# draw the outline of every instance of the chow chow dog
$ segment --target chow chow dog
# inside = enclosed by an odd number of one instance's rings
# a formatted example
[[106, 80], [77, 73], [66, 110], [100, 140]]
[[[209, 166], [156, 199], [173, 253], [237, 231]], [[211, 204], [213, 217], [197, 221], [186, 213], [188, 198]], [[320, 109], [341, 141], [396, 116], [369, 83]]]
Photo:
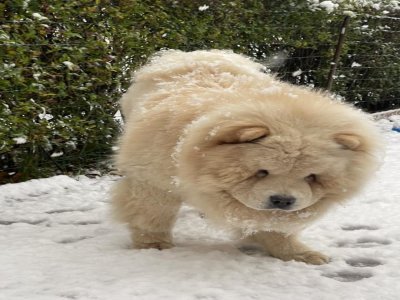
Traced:
[[295, 260], [313, 264], [325, 264], [329, 257], [309, 248], [298, 240], [298, 233], [338, 203], [352, 197], [375, 171], [378, 164], [380, 143], [378, 131], [367, 115], [343, 103], [333, 100], [325, 93], [285, 83], [266, 73], [262, 65], [244, 56], [220, 50], [185, 52], [170, 50], [156, 54], [150, 62], [135, 73], [132, 84], [121, 100], [122, 113], [125, 118], [125, 128], [121, 138], [115, 164], [125, 177], [114, 187], [112, 206], [116, 217], [127, 224], [131, 232], [134, 248], [150, 248], [165, 249], [173, 246], [171, 231], [183, 200], [202, 211], [206, 217], [258, 243], [272, 256], [286, 261]]

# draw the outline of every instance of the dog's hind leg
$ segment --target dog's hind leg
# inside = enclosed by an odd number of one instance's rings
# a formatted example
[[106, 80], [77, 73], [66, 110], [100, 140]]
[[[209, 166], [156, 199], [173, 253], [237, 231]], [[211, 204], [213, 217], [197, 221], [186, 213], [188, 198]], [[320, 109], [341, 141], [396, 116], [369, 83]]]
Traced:
[[130, 230], [134, 248], [140, 249], [153, 248], [160, 249], [165, 249], [173, 247], [172, 236], [172, 228], [175, 222], [181, 203], [179, 199], [171, 193], [167, 192], [143, 182], [134, 179], [124, 178], [114, 187], [112, 204], [114, 214], [118, 220], [128, 224]]

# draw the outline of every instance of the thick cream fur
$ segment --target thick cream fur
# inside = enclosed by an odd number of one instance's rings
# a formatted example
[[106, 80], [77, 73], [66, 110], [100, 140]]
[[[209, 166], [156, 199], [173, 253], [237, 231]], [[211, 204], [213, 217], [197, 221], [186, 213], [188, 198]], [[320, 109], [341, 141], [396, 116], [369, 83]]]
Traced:
[[[326, 256], [309, 249], [296, 240], [296, 234], [331, 208], [333, 204], [346, 200], [358, 192], [376, 170], [380, 148], [377, 130], [365, 114], [345, 104], [334, 101], [323, 93], [281, 82], [272, 76], [262, 72], [263, 66], [243, 56], [226, 51], [213, 50], [189, 52], [165, 51], [154, 57], [150, 63], [136, 72], [131, 86], [120, 102], [126, 123], [116, 161], [125, 178], [114, 188], [113, 206], [117, 218], [129, 224], [135, 248], [167, 248], [172, 246], [171, 231], [181, 202], [186, 201], [201, 210], [213, 221], [250, 237], [262, 244], [274, 256], [286, 260], [294, 259], [317, 264], [327, 262]], [[276, 194], [290, 195], [298, 199], [289, 211], [267, 209], [266, 204], [270, 196]], [[262, 179], [254, 175], [261, 169], [268, 170], [269, 175]], [[311, 174], [317, 174], [317, 182], [304, 180]]]

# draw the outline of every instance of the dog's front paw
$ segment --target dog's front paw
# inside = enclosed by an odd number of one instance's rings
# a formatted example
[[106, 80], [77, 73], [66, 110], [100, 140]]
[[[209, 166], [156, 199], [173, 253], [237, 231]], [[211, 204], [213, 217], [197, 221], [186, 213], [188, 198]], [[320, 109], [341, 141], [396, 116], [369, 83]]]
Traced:
[[156, 249], [160, 250], [169, 249], [175, 246], [173, 245], [171, 234], [168, 232], [155, 232], [147, 231], [139, 229], [135, 229], [135, 230], [132, 236], [133, 246], [134, 249]]
[[136, 242], [133, 246], [134, 249], [156, 249], [160, 250], [169, 249], [175, 246], [173, 245], [175, 244], [168, 242], [151, 242], [143, 243], [145, 242], [140, 243]]
[[298, 253], [294, 254], [289, 260], [294, 260], [307, 263], [307, 264], [320, 265], [325, 264], [329, 262], [329, 257], [319, 252], [315, 251], [305, 251], [307, 252]]

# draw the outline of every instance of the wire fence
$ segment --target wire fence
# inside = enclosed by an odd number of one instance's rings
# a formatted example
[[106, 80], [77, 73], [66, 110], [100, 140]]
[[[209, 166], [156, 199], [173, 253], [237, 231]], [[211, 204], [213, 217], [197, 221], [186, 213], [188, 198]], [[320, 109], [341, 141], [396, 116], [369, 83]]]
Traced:
[[[336, 51], [329, 60], [326, 55], [295, 55], [288, 57], [283, 67], [278, 71], [285, 79], [298, 84], [310, 84], [308, 77], [317, 72], [322, 67], [325, 73], [326, 81], [320, 80], [316, 87], [329, 90], [366, 111], [373, 112], [388, 110], [400, 107], [400, 86], [394, 83], [400, 79], [400, 64], [399, 60], [400, 38], [399, 30], [391, 30], [391, 28], [399, 29], [400, 17], [368, 16], [360, 20], [353, 20], [348, 16], [343, 16], [343, 24], [335, 24], [337, 32], [337, 39], [329, 44], [319, 44], [318, 48], [330, 47]], [[326, 62], [330, 63], [329, 72], [326, 73]], [[295, 79], [289, 77], [300, 77]], [[300, 78], [304, 74], [305, 78]], [[354, 40], [355, 35], [358, 39]]]

